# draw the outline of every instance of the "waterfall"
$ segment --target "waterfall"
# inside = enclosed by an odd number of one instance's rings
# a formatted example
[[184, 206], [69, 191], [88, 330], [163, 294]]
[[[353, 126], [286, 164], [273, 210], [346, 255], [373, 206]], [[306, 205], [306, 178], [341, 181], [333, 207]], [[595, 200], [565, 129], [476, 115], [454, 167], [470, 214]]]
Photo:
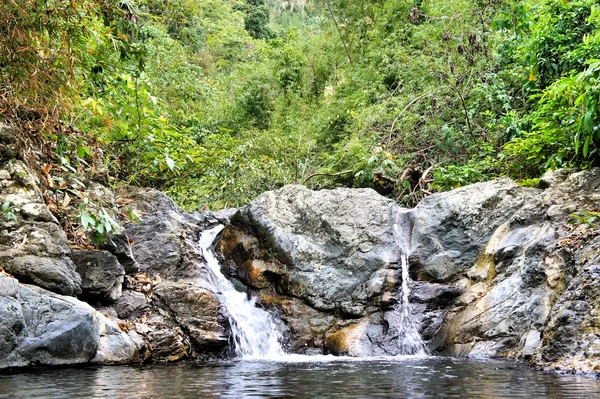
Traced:
[[274, 321], [269, 313], [255, 305], [255, 299], [248, 299], [247, 295], [236, 290], [232, 283], [222, 274], [219, 262], [212, 251], [214, 239], [224, 226], [220, 225], [211, 229], [202, 232], [197, 246], [199, 251], [205, 259], [207, 267], [206, 274], [206, 283], [213, 292], [220, 293], [226, 309], [231, 329], [231, 341], [236, 357], [270, 357], [284, 354], [280, 341], [281, 336], [277, 330]]
[[401, 277], [402, 277], [401, 294], [401, 299], [399, 313], [399, 324], [398, 328], [399, 340], [399, 352], [401, 355], [418, 354], [426, 354], [425, 345], [418, 331], [411, 314], [411, 306], [409, 301], [410, 289], [409, 263], [408, 258], [410, 254], [410, 238], [412, 223], [410, 219], [410, 213], [404, 210], [396, 211], [394, 216], [393, 214], [394, 206], [391, 213], [393, 217], [392, 229], [394, 234], [395, 240], [400, 251]]

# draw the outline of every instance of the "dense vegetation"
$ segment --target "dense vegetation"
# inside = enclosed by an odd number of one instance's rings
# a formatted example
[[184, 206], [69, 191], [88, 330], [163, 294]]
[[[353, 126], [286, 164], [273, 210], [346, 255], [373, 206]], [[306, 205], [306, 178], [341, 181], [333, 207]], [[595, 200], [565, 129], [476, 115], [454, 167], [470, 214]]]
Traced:
[[600, 138], [600, 9], [595, 0], [378, 0], [370, 2], [350, 0], [279, 1], [271, 0], [9, 0], [0, 7], [0, 117], [22, 127], [24, 138], [68, 173], [108, 166], [113, 181], [152, 186], [165, 190], [185, 208], [239, 206], [263, 191], [292, 183], [302, 183], [317, 188], [342, 186], [371, 187], [410, 206], [428, 193], [506, 174], [530, 185], [547, 169], [562, 167], [587, 167], [598, 163]]

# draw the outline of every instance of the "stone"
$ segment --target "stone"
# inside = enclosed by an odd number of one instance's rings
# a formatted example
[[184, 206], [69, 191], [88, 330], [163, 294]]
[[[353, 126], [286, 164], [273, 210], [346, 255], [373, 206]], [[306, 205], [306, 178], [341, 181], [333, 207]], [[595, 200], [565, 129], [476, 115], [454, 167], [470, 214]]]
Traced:
[[213, 294], [208, 290], [186, 283], [163, 282], [154, 289], [154, 302], [158, 302], [160, 307], [166, 310], [173, 318], [189, 335], [197, 348], [206, 351], [222, 349], [227, 343], [229, 338], [228, 330], [223, 325], [226, 319], [219, 308], [219, 303]]
[[58, 295], [40, 288], [21, 284], [15, 279], [0, 275], [0, 311], [3, 316], [0, 326], [0, 368], [13, 367], [22, 367], [37, 364], [51, 365], [85, 363], [90, 361], [95, 355], [99, 344], [98, 328], [95, 322], [95, 311], [89, 306], [71, 297]]
[[98, 312], [95, 315], [99, 329], [99, 336], [98, 347], [95, 356], [91, 359], [90, 363], [107, 364], [128, 364], [136, 362], [142, 362], [148, 356], [146, 353], [146, 344], [141, 337], [134, 331], [124, 332], [117, 323], [107, 318]]
[[38, 178], [23, 162], [11, 159], [3, 169], [7, 184], [0, 185], [0, 203], [7, 202], [12, 204], [17, 220], [0, 223], [0, 264], [10, 273], [25, 283], [32, 283], [60, 294], [75, 296], [81, 293], [81, 277], [75, 272], [75, 267], [70, 258], [70, 249], [66, 235], [51, 212], [45, 204], [39, 186]]
[[422, 278], [440, 282], [451, 280], [473, 266], [495, 231], [504, 224], [517, 225], [544, 218], [545, 209], [538, 200], [540, 190], [523, 188], [508, 179], [500, 179], [488, 182], [478, 183], [447, 192], [432, 195], [427, 197], [416, 206], [413, 212], [412, 256], [411, 260], [418, 265]]
[[125, 273], [124, 269], [118, 261], [117, 257], [107, 251], [95, 251], [89, 250], [73, 249], [71, 256], [76, 266], [76, 270], [82, 278], [81, 286], [83, 295], [91, 299], [95, 299], [111, 303], [117, 300], [121, 296]]
[[106, 234], [105, 239], [99, 246], [100, 249], [106, 250], [115, 255], [127, 274], [135, 274], [140, 271], [140, 267], [135, 258], [132, 251], [128, 236], [123, 232], [121, 233], [110, 233]]
[[[400, 235], [410, 232], [408, 213], [399, 208], [394, 202], [369, 189], [344, 189], [311, 191], [302, 186], [286, 186], [281, 189], [263, 194], [233, 216], [230, 225], [226, 227], [216, 248], [222, 259], [222, 272], [246, 284], [262, 306], [274, 313], [282, 322], [287, 348], [302, 353], [346, 353], [354, 356], [393, 355], [401, 352], [398, 317], [396, 307], [400, 293], [400, 244], [409, 241]], [[351, 335], [336, 332], [355, 324], [362, 327], [354, 329]], [[438, 311], [436, 320], [443, 318], [443, 313]], [[403, 224], [397, 230], [393, 227], [397, 224]], [[345, 342], [338, 349], [337, 342]]]
[[133, 320], [141, 317], [151, 311], [151, 308], [145, 295], [139, 292], [127, 290], [119, 297], [113, 305], [117, 315], [121, 319]]
[[41, 257], [30, 255], [15, 257], [5, 265], [6, 271], [25, 283], [31, 283], [60, 294], [74, 296], [81, 294], [81, 276], [76, 272], [75, 267], [71, 260], [67, 258], [58, 258]]

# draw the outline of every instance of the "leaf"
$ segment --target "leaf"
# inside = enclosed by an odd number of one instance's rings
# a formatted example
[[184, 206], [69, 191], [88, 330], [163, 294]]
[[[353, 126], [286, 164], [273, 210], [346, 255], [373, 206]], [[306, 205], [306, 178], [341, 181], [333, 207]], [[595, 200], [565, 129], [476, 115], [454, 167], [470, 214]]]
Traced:
[[172, 159], [167, 155], [165, 156], [165, 160], [167, 164], [170, 169], [170, 170], [174, 170], [175, 166], [175, 161]]
[[86, 229], [91, 226], [91, 227], [95, 227], [96, 223], [93, 217], [86, 212], [87, 211], [82, 210], [81, 213], [80, 219], [83, 227]]

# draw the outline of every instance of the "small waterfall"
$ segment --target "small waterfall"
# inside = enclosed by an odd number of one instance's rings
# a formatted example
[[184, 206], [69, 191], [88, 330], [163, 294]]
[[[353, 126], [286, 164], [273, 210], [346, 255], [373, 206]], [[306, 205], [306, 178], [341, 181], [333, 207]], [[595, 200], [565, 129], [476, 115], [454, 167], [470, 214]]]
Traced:
[[215, 237], [225, 227], [220, 225], [202, 232], [198, 245], [198, 249], [206, 261], [207, 266], [206, 281], [209, 289], [221, 294], [226, 308], [231, 328], [233, 348], [237, 357], [271, 357], [285, 354], [280, 343], [281, 336], [277, 330], [270, 314], [264, 310], [256, 307], [254, 298], [249, 300], [246, 294], [236, 290], [231, 282], [222, 274], [219, 263], [212, 251], [212, 247]]
[[411, 306], [409, 301], [410, 289], [409, 263], [408, 258], [410, 254], [410, 243], [411, 225], [410, 214], [406, 211], [399, 210], [394, 213], [392, 207], [392, 214], [394, 222], [392, 224], [393, 233], [400, 252], [400, 259], [402, 276], [401, 295], [402, 295], [399, 312], [399, 318], [400, 324], [398, 328], [399, 338], [400, 354], [406, 355], [415, 354], [426, 354], [425, 345], [418, 331], [411, 315]]

